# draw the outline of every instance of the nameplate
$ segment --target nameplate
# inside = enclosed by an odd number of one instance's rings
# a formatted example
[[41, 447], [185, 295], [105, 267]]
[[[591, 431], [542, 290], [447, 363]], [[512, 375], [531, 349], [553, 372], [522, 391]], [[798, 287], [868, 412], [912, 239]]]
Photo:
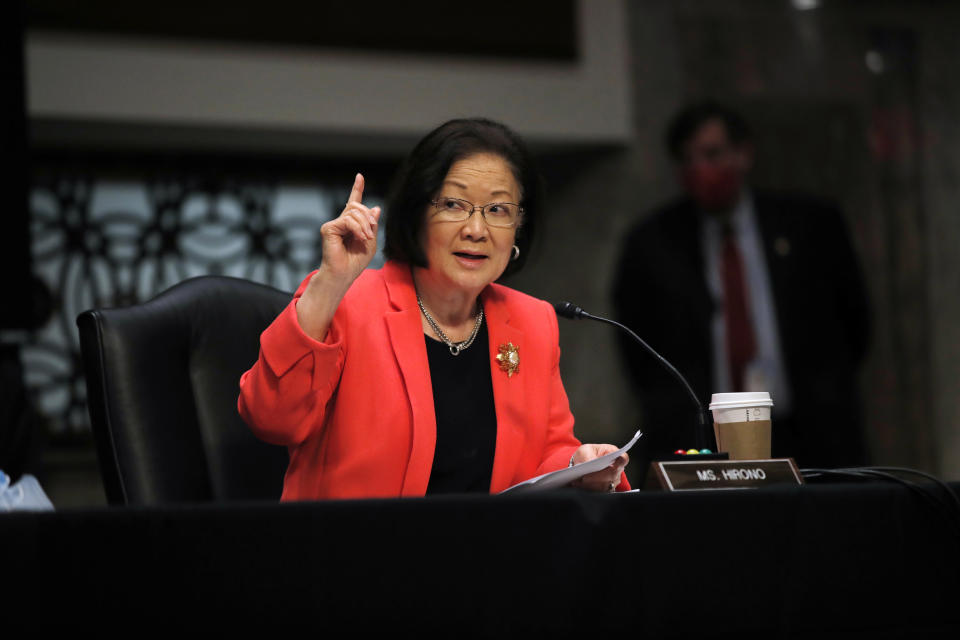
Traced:
[[781, 484], [802, 485], [804, 481], [792, 458], [777, 459], [712, 461], [655, 461], [651, 463], [651, 469], [647, 477], [647, 488], [657, 488], [675, 492], [684, 491], [750, 489]]

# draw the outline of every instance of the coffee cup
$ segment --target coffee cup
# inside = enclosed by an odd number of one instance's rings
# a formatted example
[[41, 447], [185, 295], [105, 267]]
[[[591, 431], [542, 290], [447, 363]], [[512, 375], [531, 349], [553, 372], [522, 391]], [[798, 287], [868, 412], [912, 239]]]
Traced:
[[714, 431], [719, 451], [728, 453], [731, 460], [766, 459], [771, 456], [771, 410], [773, 403], [769, 392], [741, 392], [737, 393], [716, 393], [712, 395], [710, 409], [713, 415]]

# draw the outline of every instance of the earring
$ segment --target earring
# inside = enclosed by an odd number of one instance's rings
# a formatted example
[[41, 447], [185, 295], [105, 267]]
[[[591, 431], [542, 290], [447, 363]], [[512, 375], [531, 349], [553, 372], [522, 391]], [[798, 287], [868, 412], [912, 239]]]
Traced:
[[517, 260], [520, 254], [520, 250], [518, 246], [517, 245], [513, 245], [512, 250], [512, 260]]

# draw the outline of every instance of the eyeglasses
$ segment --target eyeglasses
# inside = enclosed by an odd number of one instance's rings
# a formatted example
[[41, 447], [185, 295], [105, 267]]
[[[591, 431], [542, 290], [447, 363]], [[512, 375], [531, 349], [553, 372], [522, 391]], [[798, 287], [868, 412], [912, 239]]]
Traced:
[[475, 210], [479, 209], [487, 225], [500, 228], [512, 228], [518, 225], [524, 211], [522, 207], [514, 203], [491, 203], [481, 206], [473, 204], [465, 200], [447, 197], [441, 197], [431, 201], [435, 210], [434, 217], [445, 222], [460, 222], [469, 219]]

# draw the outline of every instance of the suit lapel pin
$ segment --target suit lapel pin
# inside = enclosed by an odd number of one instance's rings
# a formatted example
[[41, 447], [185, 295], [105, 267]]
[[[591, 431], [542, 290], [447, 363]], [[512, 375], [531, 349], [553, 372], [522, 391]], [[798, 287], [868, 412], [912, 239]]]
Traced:
[[785, 257], [789, 255], [791, 251], [791, 245], [789, 240], [786, 237], [780, 236], [774, 240], [774, 250], [777, 255], [781, 257]]
[[509, 379], [515, 373], [519, 372], [519, 356], [518, 347], [511, 342], [499, 345], [499, 352], [496, 358], [500, 369], [506, 373]]

